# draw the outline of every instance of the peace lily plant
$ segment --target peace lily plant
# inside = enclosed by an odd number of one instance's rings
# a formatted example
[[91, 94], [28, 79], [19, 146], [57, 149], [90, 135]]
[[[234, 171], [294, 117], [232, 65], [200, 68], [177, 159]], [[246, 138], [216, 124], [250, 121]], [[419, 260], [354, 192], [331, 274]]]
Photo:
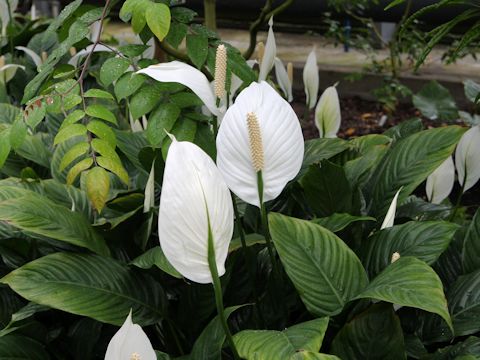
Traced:
[[[314, 110], [320, 137], [304, 140], [300, 123], [291, 105], [293, 68], [277, 51], [272, 17], [284, 9], [285, 0], [266, 6], [252, 28], [252, 35], [264, 25], [268, 31], [263, 47], [254, 36], [244, 54], [220, 39], [218, 34], [201, 24], [193, 11], [173, 2], [146, 0], [123, 0], [120, 16], [141, 39], [141, 43], [124, 44], [102, 34], [113, 0], [102, 9], [75, 0], [55, 19], [29, 22], [28, 17], [12, 14], [2, 42], [6, 60], [0, 67], [0, 296], [0, 358], [18, 359], [203, 360], [407, 359], [479, 357], [480, 327], [478, 323], [480, 262], [478, 193], [480, 128], [450, 125], [425, 130], [419, 118], [402, 122], [380, 134], [370, 134], [349, 139], [337, 137], [341, 119], [341, 106], [335, 86], [326, 88], [318, 101], [318, 67], [314, 49], [303, 68], [308, 114]], [[466, 94], [474, 110], [480, 84], [466, 82]], [[426, 105], [431, 88], [417, 103], [440, 112], [440, 95]], [[164, 51], [168, 61], [156, 65], [152, 43]], [[13, 77], [9, 62], [29, 65]], [[258, 48], [258, 61], [249, 59]], [[473, 125], [478, 114], [469, 116]]]

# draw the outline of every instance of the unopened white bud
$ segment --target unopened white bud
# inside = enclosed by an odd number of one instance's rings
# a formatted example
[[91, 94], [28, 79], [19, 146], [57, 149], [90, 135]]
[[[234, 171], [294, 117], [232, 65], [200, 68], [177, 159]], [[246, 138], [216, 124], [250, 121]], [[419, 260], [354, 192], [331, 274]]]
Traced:
[[398, 252], [394, 252], [392, 255], [391, 259], [391, 263], [393, 263], [399, 259], [400, 259], [401, 256], [400, 255]]

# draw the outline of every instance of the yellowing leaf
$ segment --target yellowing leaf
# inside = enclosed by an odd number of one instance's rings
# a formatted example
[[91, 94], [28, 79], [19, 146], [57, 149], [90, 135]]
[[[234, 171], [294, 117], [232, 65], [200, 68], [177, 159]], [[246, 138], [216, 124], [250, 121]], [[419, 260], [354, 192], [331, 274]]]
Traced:
[[110, 186], [110, 179], [108, 174], [103, 168], [99, 167], [95, 167], [89, 171], [86, 176], [86, 189], [87, 195], [93, 206], [100, 214], [104, 207], [108, 197]]
[[150, 29], [161, 42], [169, 32], [171, 17], [169, 8], [167, 5], [160, 3], [151, 3], [146, 12], [146, 19], [148, 26]]

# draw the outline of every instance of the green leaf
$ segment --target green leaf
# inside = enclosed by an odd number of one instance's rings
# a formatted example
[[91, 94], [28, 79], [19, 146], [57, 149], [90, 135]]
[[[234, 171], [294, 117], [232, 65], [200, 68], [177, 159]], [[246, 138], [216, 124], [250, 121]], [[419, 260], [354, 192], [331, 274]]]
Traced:
[[80, 173], [89, 168], [90, 168], [93, 163], [93, 159], [90, 157], [88, 157], [75, 164], [68, 172], [67, 174], [66, 181], [67, 185], [72, 185], [75, 180]]
[[86, 189], [87, 194], [94, 207], [100, 214], [107, 201], [109, 193], [110, 187], [110, 178], [107, 172], [103, 168], [99, 167], [95, 167], [88, 171], [86, 177], [85, 181]]
[[65, 128], [67, 126], [75, 123], [82, 119], [85, 115], [85, 112], [82, 110], [75, 110], [68, 114], [67, 116], [63, 121], [60, 128], [61, 129]]
[[402, 328], [399, 320], [390, 304], [375, 304], [366, 311], [360, 314], [344, 325], [333, 340], [332, 345], [331, 352], [344, 360], [368, 359], [375, 360], [381, 360], [385, 359], [394, 360], [401, 360], [406, 359], [406, 353]]
[[300, 183], [305, 192], [307, 203], [313, 211], [316, 216], [324, 217], [329, 216], [335, 213], [348, 212], [352, 212], [353, 194], [343, 168], [324, 159], [320, 165], [312, 165], [306, 174], [301, 178]]
[[87, 115], [88, 115], [94, 118], [98, 118], [114, 124], [118, 125], [115, 115], [109, 110], [104, 106], [99, 104], [94, 104], [88, 106], [85, 111]]
[[84, 93], [84, 97], [87, 98], [99, 98], [111, 100], [115, 100], [114, 99], [113, 95], [108, 92], [104, 90], [98, 89], [90, 89]]
[[[188, 141], [193, 142], [195, 138], [197, 127], [197, 122], [190, 120], [191, 119], [182, 118], [176, 122], [174, 126], [171, 131], [171, 132], [175, 137], [178, 141]], [[165, 138], [162, 144], [162, 155], [165, 160], [171, 142], [171, 138]]]
[[442, 348], [436, 351], [432, 356], [428, 357], [428, 360], [471, 360], [478, 359], [478, 356], [480, 356], [480, 338], [472, 336], [463, 341], [453, 345]]
[[391, 263], [392, 253], [397, 252], [402, 256], [412, 256], [432, 265], [447, 248], [459, 227], [456, 224], [442, 221], [432, 221], [416, 222], [412, 221], [405, 224], [395, 226], [381, 230], [368, 239], [364, 259], [364, 263], [370, 275], [374, 276], [387, 267]]
[[165, 300], [163, 291], [160, 285], [151, 278], [136, 271], [130, 270], [127, 266], [109, 258], [105, 258], [97, 255], [65, 253], [54, 253], [35, 260], [11, 272], [0, 281], [8, 285], [16, 292], [28, 300], [57, 309], [75, 314], [92, 318], [99, 321], [115, 325], [122, 325], [131, 308], [133, 313], [133, 321], [143, 326], [154, 324], [161, 319]]
[[401, 140], [386, 154], [378, 168], [369, 188], [373, 189], [371, 194], [372, 200], [371, 209], [370, 213], [374, 216], [381, 222], [386, 213], [391, 202], [396, 192], [403, 187], [398, 200], [398, 204], [401, 204], [440, 164], [444, 162], [447, 157], [451, 155], [455, 147], [465, 130], [457, 126], [447, 126], [449, 127], [438, 128], [422, 131], [409, 136]]
[[321, 318], [294, 325], [282, 331], [264, 330], [244, 330], [234, 335], [233, 339], [240, 356], [245, 359], [250, 360], [259, 360], [298, 359], [295, 355], [300, 351], [318, 352], [320, 348], [329, 322], [329, 318]]
[[11, 147], [15, 150], [19, 148], [23, 143], [24, 142], [27, 135], [27, 131], [28, 131], [27, 127], [21, 116], [15, 120], [10, 129], [10, 143]]
[[367, 287], [356, 299], [363, 298], [370, 298], [390, 302], [399, 305], [417, 308], [440, 315], [452, 329], [452, 322], [447, 308], [447, 304], [443, 290], [443, 286], [437, 274], [424, 262], [413, 257], [402, 257], [389, 266], [375, 278], [371, 282]]
[[160, 246], [156, 246], [148, 250], [148, 251], [134, 259], [131, 263], [133, 265], [143, 269], [148, 269], [155, 266], [162, 270], [168, 274], [176, 278], [182, 278], [182, 275], [171, 265], [166, 257], [163, 252]]
[[140, 56], [150, 47], [149, 45], [137, 44], [126, 44], [128, 45], [119, 46], [118, 49], [122, 54], [128, 57], [132, 58]]
[[121, 164], [121, 162], [120, 158], [113, 147], [106, 141], [98, 138], [96, 138], [91, 141], [91, 145], [94, 151], [99, 154]]
[[130, 61], [124, 58], [115, 57], [109, 59], [104, 62], [100, 70], [100, 80], [104, 86], [108, 86], [121, 77], [126, 71], [130, 65]]
[[142, 86], [146, 79], [146, 77], [140, 74], [137, 75], [133, 72], [127, 72], [121, 76], [115, 84], [114, 88], [114, 92], [118, 102], [124, 99], [133, 94]]
[[187, 52], [188, 56], [197, 68], [201, 68], [205, 62], [207, 58], [208, 54], [208, 38], [203, 35], [191, 34], [187, 34], [186, 38], [186, 42]]
[[347, 213], [335, 213], [330, 216], [322, 218], [317, 218], [310, 221], [314, 223], [322, 226], [332, 232], [338, 232], [344, 229], [351, 224], [355, 222], [364, 221], [376, 221], [376, 219], [372, 217], [364, 216], [357, 216], [351, 215]]
[[170, 103], [164, 103], [159, 105], [155, 111], [149, 116], [148, 123], [146, 131], [146, 135], [148, 140], [152, 146], [157, 146], [161, 144], [163, 139], [167, 136], [166, 131], [170, 132], [178, 118], [180, 114], [181, 110], [177, 105]]
[[170, 10], [168, 6], [164, 4], [160, 3], [151, 3], [146, 10], [146, 21], [148, 26], [153, 33], [158, 39], [161, 42], [167, 34], [168, 34], [171, 20]]
[[130, 101], [130, 111], [133, 119], [137, 119], [153, 110], [157, 105], [162, 97], [162, 90], [159, 86], [151, 85], [145, 85], [138, 91], [133, 95]]
[[458, 110], [454, 100], [449, 91], [444, 87], [435, 81], [431, 81], [423, 87], [419, 93], [413, 96], [413, 103], [422, 113], [425, 116], [432, 120], [456, 120], [458, 117]]
[[27, 124], [31, 129], [35, 129], [38, 124], [43, 120], [46, 114], [46, 107], [44, 103], [40, 102], [40, 105], [32, 105], [28, 108], [27, 109], [27, 114], [25, 120]]
[[325, 159], [328, 159], [344, 151], [349, 148], [348, 142], [342, 139], [336, 138], [332, 139], [326, 138], [321, 139], [307, 140], [305, 143], [305, 148], [304, 157], [301, 170], [299, 176], [302, 176], [308, 169], [310, 165], [321, 163], [320, 162]]
[[129, 184], [129, 176], [127, 172], [123, 166], [121, 162], [117, 161], [110, 157], [100, 156], [96, 158], [97, 163], [102, 167], [110, 171], [116, 175], [127, 185]]
[[21, 197], [0, 202], [0, 219], [28, 233], [35, 234], [78, 246], [89, 249], [100, 254], [105, 255], [109, 255], [109, 250], [103, 238], [96, 233], [84, 216], [79, 213], [73, 212], [64, 206], [58, 205], [44, 197], [37, 195], [26, 195]]
[[43, 345], [32, 339], [24, 336], [14, 335], [9, 335], [0, 337], [0, 359], [3, 360], [24, 359], [35, 360], [46, 360], [50, 359], [49, 355], [44, 349]]
[[78, 136], [85, 136], [87, 133], [87, 128], [85, 125], [81, 124], [72, 124], [65, 127], [59, 131], [55, 137], [54, 141], [54, 145], [57, 145], [71, 138]]
[[465, 273], [469, 273], [474, 271], [480, 269], [480, 241], [479, 243], [480, 235], [480, 210], [477, 210], [469, 226], [463, 245], [462, 255], [463, 261], [463, 266]]
[[116, 138], [115, 134], [111, 128], [103, 122], [95, 120], [91, 120], [87, 125], [87, 130], [94, 134], [95, 135], [99, 138], [109, 143], [112, 148], [116, 148]]
[[87, 142], [79, 142], [71, 147], [67, 152], [62, 159], [60, 163], [59, 170], [62, 171], [67, 167], [76, 159], [81, 156], [86, 154], [89, 150], [90, 146]]
[[[217, 360], [221, 358], [221, 350], [226, 337], [220, 317], [217, 315], [205, 328], [195, 342], [192, 349], [190, 356], [191, 359], [213, 360]], [[239, 306], [233, 306], [225, 309], [225, 317], [226, 319], [236, 310], [245, 305], [241, 305]]]
[[[165, 39], [165, 41], [169, 43], [172, 47], [176, 48], [180, 45], [187, 34], [189, 28], [188, 25], [184, 24], [185, 23], [172, 22], [170, 25], [169, 33], [167, 35]], [[172, 8], [172, 13], [175, 8]]]
[[391, 128], [384, 132], [384, 135], [389, 136], [395, 142], [401, 139], [423, 130], [423, 124], [421, 118], [416, 117], [409, 120], [403, 121], [397, 125]]
[[305, 221], [273, 213], [269, 215], [272, 238], [287, 274], [295, 286], [302, 300], [310, 312], [317, 316], [335, 315], [341, 312], [345, 304], [362, 291], [367, 284], [367, 277], [360, 261], [352, 250], [340, 239], [332, 233], [320, 226]]
[[[247, 246], [252, 246], [258, 244], [265, 244], [266, 242], [265, 237], [262, 235], [254, 233], [250, 234], [246, 234], [245, 237], [245, 242]], [[238, 237], [231, 240], [228, 251], [230, 253], [237, 250], [242, 248], [242, 245], [240, 237]]]
[[464, 87], [465, 95], [471, 102], [476, 103], [477, 96], [480, 94], [480, 84], [470, 79], [468, 79], [464, 81]]
[[10, 142], [10, 131], [11, 130], [7, 129], [6, 130], [0, 131], [0, 169], [2, 168], [6, 160], [7, 159], [11, 149]]

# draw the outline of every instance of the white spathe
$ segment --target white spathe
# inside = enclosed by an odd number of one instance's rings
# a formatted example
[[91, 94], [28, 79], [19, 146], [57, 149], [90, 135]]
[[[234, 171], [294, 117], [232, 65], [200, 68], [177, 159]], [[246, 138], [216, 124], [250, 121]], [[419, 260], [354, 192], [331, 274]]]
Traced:
[[208, 230], [210, 225], [214, 245], [215, 259], [219, 276], [225, 274], [225, 263], [229, 245], [233, 232], [234, 219], [233, 206], [230, 192], [221, 174], [211, 158], [195, 144], [188, 142], [179, 142], [173, 139], [167, 155], [160, 202], [158, 225], [160, 242], [161, 247], [165, 255], [174, 268], [186, 278], [198, 283], [212, 283], [212, 278], [208, 262]]
[[316, 52], [314, 47], [309, 54], [303, 70], [303, 76], [304, 88], [306, 95], [306, 102], [309, 109], [313, 109], [317, 101], [319, 86], [319, 77], [317, 61]]
[[400, 188], [395, 195], [390, 205], [384, 220], [381, 226], [381, 229], [383, 229], [391, 227], [394, 225], [394, 219], [395, 219], [397, 203], [398, 197], [402, 189], [403, 188]]
[[287, 183], [295, 177], [301, 168], [304, 152], [304, 141], [299, 121], [291, 106], [266, 82], [251, 84], [239, 94], [233, 106], [228, 109], [220, 126], [217, 138], [217, 164], [231, 190], [239, 197], [247, 203], [260, 207], [257, 185], [257, 175], [252, 162], [247, 122], [247, 113], [255, 113], [259, 124], [263, 147], [264, 166], [262, 170], [262, 174], [264, 189], [263, 199], [265, 202], [276, 198], [281, 192]]
[[105, 360], [130, 360], [135, 357], [135, 353], [140, 360], [156, 360], [157, 358], [154, 350], [147, 336], [141, 327], [137, 324], [133, 324], [131, 310], [123, 325], [112, 338], [108, 345], [105, 357]]
[[0, 11], [1, 31], [1, 35], [6, 37], [6, 33], [9, 22], [11, 21], [14, 15], [14, 12], [18, 6], [18, 0], [0, 0]]
[[258, 81], [264, 81], [267, 77], [274, 65], [274, 61], [276, 56], [276, 45], [275, 38], [273, 30], [273, 18], [270, 18], [269, 23], [269, 29], [266, 42], [264, 55], [261, 61], [259, 72], [259, 76]]
[[426, 191], [427, 197], [429, 201], [435, 204], [441, 203], [444, 199], [448, 197], [452, 190], [454, 185], [455, 177], [455, 166], [451, 155], [433, 172], [428, 177], [426, 183]]
[[282, 61], [277, 57], [275, 59], [275, 72], [277, 81], [288, 102], [292, 102], [293, 98], [292, 84], [290, 80], [286, 69]]
[[335, 86], [330, 86], [324, 91], [319, 100], [315, 112], [315, 123], [318, 129], [321, 138], [335, 138], [340, 127], [341, 121], [341, 113], [338, 93]]
[[171, 61], [171, 62], [152, 65], [144, 69], [138, 71], [137, 73], [145, 74], [158, 81], [163, 82], [174, 82], [182, 84], [190, 89], [200, 98], [211, 113], [217, 116], [223, 111], [216, 106], [216, 99], [207, 77], [200, 71], [192, 66], [179, 61]]
[[0, 82], [4, 83], [5, 84], [9, 82], [15, 75], [17, 70], [20, 69], [25, 70], [25, 67], [21, 65], [15, 64], [8, 64], [1, 67], [0, 68]]
[[20, 46], [16, 46], [15, 49], [25, 52], [32, 60], [37, 68], [37, 69], [41, 66], [43, 62], [40, 56], [30, 49], [26, 47]]
[[476, 184], [480, 177], [480, 125], [474, 126], [465, 133], [460, 140], [457, 146], [455, 154], [455, 161], [459, 182], [463, 187], [463, 191], [466, 191]]

